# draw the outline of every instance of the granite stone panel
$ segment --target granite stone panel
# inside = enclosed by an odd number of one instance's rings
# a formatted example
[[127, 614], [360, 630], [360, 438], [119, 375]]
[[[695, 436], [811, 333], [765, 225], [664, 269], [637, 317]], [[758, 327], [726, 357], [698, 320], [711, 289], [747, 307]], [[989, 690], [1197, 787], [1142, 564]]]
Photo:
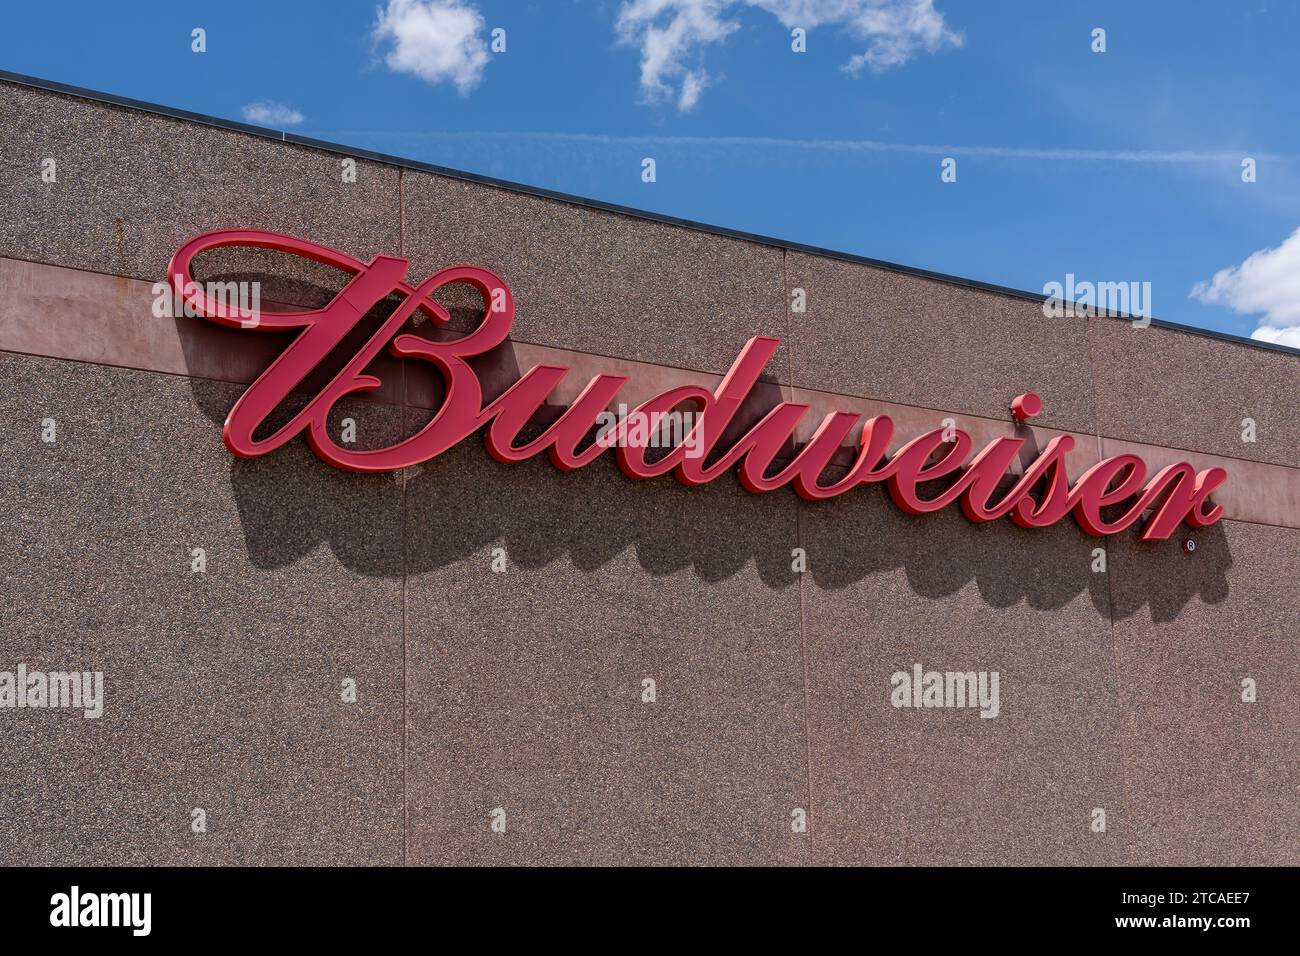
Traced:
[[[876, 489], [800, 508], [801, 537], [811, 565], [803, 585], [808, 650], [814, 853], [817, 863], [881, 865], [1118, 864], [1126, 861], [1120, 753], [1121, 725], [1105, 575], [1091, 571], [1093, 542], [1067, 523], [1031, 533], [1006, 522], [976, 525], [951, 509], [921, 518], [903, 515]], [[917, 664], [925, 671], [998, 673], [998, 704], [995, 708], [895, 706], [893, 674], [912, 675]], [[1092, 813], [1097, 807], [1109, 813], [1106, 833], [1092, 831]]]
[[[60, 709], [0, 709], [0, 759], [6, 774], [0, 793], [0, 862], [7, 864], [389, 864], [402, 862], [402, 712], [401, 489], [396, 480], [345, 475], [316, 460], [300, 440], [261, 460], [235, 461], [220, 443], [220, 422], [240, 388], [201, 380], [0, 353], [0, 508], [4, 545], [0, 549], [0, 670], [102, 671], [104, 712], [97, 720]], [[398, 430], [400, 409], [371, 403], [339, 409], [357, 419], [361, 439], [381, 441]], [[356, 704], [343, 701], [343, 681], [356, 681]], [[206, 833], [193, 832], [195, 809], [205, 811]], [[203, 549], [203, 571], [195, 573], [196, 549]], [[52, 423], [54, 442], [41, 434]]]
[[1111, 437], [1203, 451], [1226, 456], [1300, 467], [1300, 356], [1209, 337], [1151, 327], [1141, 328], [1113, 319], [1093, 321], [1092, 363], [1097, 381], [1097, 412], [1099, 433]]
[[[785, 339], [788, 323], [782, 290], [782, 250], [770, 247], [429, 174], [407, 173], [403, 181], [406, 243], [416, 279], [446, 266], [466, 262], [491, 268], [509, 284], [517, 304], [513, 337], [524, 341], [709, 372], [725, 372], [750, 337], [761, 334]], [[767, 372], [784, 383], [790, 380], [785, 349], [774, 355]], [[477, 298], [462, 300], [477, 306]]]
[[[1221, 522], [1154, 547], [1123, 536], [1110, 547], [1127, 772], [1130, 792], [1134, 862], [1155, 865], [1295, 865], [1300, 862], [1300, 763], [1297, 759], [1300, 708], [1300, 531], [1239, 522]], [[1247, 680], [1253, 682], [1254, 702], [1245, 701]], [[1197, 544], [1190, 555], [1181, 544], [1187, 537]]]
[[408, 544], [407, 626], [409, 861], [421, 864], [795, 864], [809, 861], [808, 833], [795, 832], [793, 813], [807, 809], [807, 766], [797, 577], [789, 569], [795, 534], [793, 495], [750, 496], [729, 478], [692, 490], [667, 479], [635, 483], [604, 460], [572, 473], [560, 473], [544, 460], [504, 466], [491, 460], [476, 442], [467, 442], [425, 467], [407, 484]]
[[[400, 252], [399, 169], [358, 159], [355, 182], [344, 182], [340, 155], [0, 81], [0, 209], [0, 255], [141, 279], [162, 280], [171, 255], [188, 239], [214, 229], [253, 228], [284, 232], [342, 250], [367, 262], [375, 254]], [[298, 302], [303, 289], [318, 289], [334, 281], [334, 272], [293, 257], [278, 256], [273, 270], [278, 280], [266, 289], [266, 297]], [[42, 160], [55, 159], [56, 182], [42, 181]], [[212, 274], [221, 274], [222, 254], [213, 254]], [[249, 261], [234, 254], [240, 267]]]
[[787, 256], [787, 288], [805, 290], [807, 312], [791, 315], [789, 341], [795, 386], [1005, 419], [1012, 399], [1025, 391], [1035, 391], [1043, 398], [1044, 410], [1034, 421], [1044, 426], [1092, 433], [1094, 416], [1084, 319], [1048, 319], [1036, 303], [840, 260], [793, 252]]

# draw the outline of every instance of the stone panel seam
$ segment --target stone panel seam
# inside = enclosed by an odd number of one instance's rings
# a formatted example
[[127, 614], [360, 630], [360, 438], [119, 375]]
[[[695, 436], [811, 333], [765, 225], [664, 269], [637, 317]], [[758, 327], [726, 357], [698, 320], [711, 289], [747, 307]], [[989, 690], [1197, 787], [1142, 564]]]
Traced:
[[[409, 761], [408, 741], [409, 721], [408, 663], [409, 631], [407, 615], [409, 564], [408, 529], [409, 509], [407, 476], [403, 472], [401, 480], [402, 574], [401, 594], [402, 670], [403, 693], [402, 698], [402, 794], [403, 808], [402, 831], [402, 866], [409, 866], [409, 810], [407, 773]], [[404, 190], [404, 170], [398, 169], [399, 242], [399, 255], [406, 256]], [[402, 364], [401, 409], [402, 434], [407, 435], [409, 406], [406, 367]]]
[[[1115, 624], [1115, 601], [1112, 576], [1116, 570], [1111, 560], [1113, 549], [1104, 547], [1108, 604], [1109, 640], [1113, 671], [1112, 679], [1121, 728], [1131, 724], [1131, 714], [1125, 702], [1120, 652]], [[1133, 865], [1133, 839], [1132, 828], [1135, 818], [1131, 788], [1129, 755], [1121, 732], [1117, 744], [1121, 752], [1120, 769], [1121, 790], [1126, 818], [1123, 822], [1124, 846], [1124, 858], [1127, 865]], [[1094, 324], [1090, 317], [1085, 322], [1085, 351], [1091, 391], [1090, 399], [1098, 460], [1102, 454], [1102, 439], [1098, 417], [1098, 397], [1096, 379], [1096, 360], [1093, 336]], [[1130, 732], [1136, 728], [1129, 726]]]
[[[1114, 572], [1114, 567], [1108, 557], [1107, 570], [1108, 611], [1111, 649], [1117, 701], [1123, 726], [1128, 728], [1130, 739], [1136, 739], [1136, 718], [1125, 698], [1121, 665], [1121, 655], [1115, 623], [1115, 602], [1111, 576]], [[1136, 817], [1132, 792], [1131, 768], [1133, 756], [1121, 738], [1121, 757], [1120, 774], [1125, 810], [1128, 819], [1124, 820], [1125, 860], [1127, 865], [1134, 865], [1133, 844], [1134, 833], [1133, 828]]]
[[[1059, 423], [1052, 427], [1061, 430], [1095, 434], [1099, 440], [1131, 441], [1121, 436], [1101, 434], [1097, 407], [1095, 356], [1093, 345], [1093, 319], [1085, 322], [1085, 337], [1088, 371], [1092, 389], [1091, 402], [1091, 423]], [[812, 392], [828, 396], [883, 402], [906, 408], [913, 408], [928, 412], [954, 413], [973, 418], [995, 420], [985, 413], [962, 408], [935, 409], [900, 401], [880, 395], [820, 388], [807, 388]], [[561, 351], [577, 356], [628, 362], [702, 375], [719, 376], [725, 373], [725, 369], [706, 369], [683, 365], [666, 366], [618, 355], [560, 347]], [[1193, 454], [1205, 454], [1227, 459], [1292, 468], [1296, 466], [1278, 458], [1272, 453], [1256, 458], [1240, 458], [1203, 449], [1188, 448], [1180, 445], [1162, 445], [1158, 447]], [[96, 272], [36, 259], [22, 259], [0, 256], [0, 267], [6, 262], [26, 263], [117, 279], [145, 282], [150, 280], [130, 276]], [[787, 374], [784, 383], [778, 371], [775, 375], [777, 384], [795, 388], [790, 312], [786, 309]], [[398, 175], [400, 255], [406, 256], [405, 240], [404, 177]], [[0, 350], [60, 359], [66, 361], [86, 361], [42, 352], [9, 348]], [[118, 365], [102, 362], [90, 362], [96, 364], [175, 374], [185, 374], [164, 369], [148, 368], [138, 365]], [[556, 346], [512, 336], [507, 340], [515, 344], [551, 348]], [[783, 249], [782, 262], [783, 283], [787, 288], [782, 292], [783, 300], [788, 293], [788, 255]], [[103, 334], [103, 329], [97, 329], [97, 334]]]
[[[1086, 435], [1097, 439], [1097, 457], [1102, 457], [1101, 441], [1119, 442], [1193, 455], [1206, 455], [1232, 462], [1240, 462], [1251, 465], [1263, 465], [1300, 472], [1300, 467], [1273, 459], [1242, 458], [1202, 449], [1189, 448], [1178, 445], [1157, 445], [1120, 436], [1100, 434], [1098, 429], [1053, 425], [1052, 430]], [[216, 378], [139, 365], [126, 365], [10, 348], [0, 348], [0, 354], [11, 354], [71, 363], [76, 363], [178, 377], [221, 384], [248, 385], [250, 381]], [[846, 392], [832, 392], [821, 389], [802, 389], [831, 397], [876, 402], [938, 414], [955, 414], [966, 418], [999, 423], [1003, 420], [985, 414], [956, 408], [941, 409], [909, 404], [892, 399]], [[608, 359], [621, 362], [635, 362], [656, 368], [665, 368], [684, 373], [720, 377], [723, 373], [684, 366], [663, 366], [621, 356], [613, 356], [565, 348], [559, 350], [574, 356]], [[511, 336], [506, 340], [513, 344], [543, 348], [556, 348], [545, 344]], [[408, 404], [404, 402], [390, 402], [367, 395], [356, 395], [359, 400], [394, 406]], [[789, 388], [797, 387], [793, 380], [786, 382], [778, 380], [776, 384]]]
[[[25, 352], [20, 350], [0, 348], [0, 355], [8, 354], [51, 361], [85, 364], [92, 366], [184, 378], [224, 385], [240, 385], [244, 382], [154, 368], [146, 368], [51, 355], [40, 352]], [[1204, 455], [1220, 461], [1267, 468], [1300, 475], [1300, 468], [1276, 462], [1237, 458], [1169, 446], [1149, 445], [1091, 435], [1085, 431], [1076, 431], [1071, 434], [1097, 438], [1096, 460], [1101, 460], [1104, 453], [1103, 442], [1110, 440], [1133, 446], [1136, 451], [1148, 450], [1152, 451], [1179, 452], [1193, 456]], [[1288, 523], [1290, 517], [1275, 521], [1233, 513], [1221, 519], [1269, 527], [1300, 528], [1300, 523]], [[410, 403], [405, 394], [399, 402], [362, 395], [359, 400], [407, 410], [421, 406]], [[956, 414], [972, 420], [991, 422], [998, 420], [981, 416], [935, 409], [926, 410], [936, 414]], [[778, 455], [775, 462], [788, 462], [788, 456]], [[403, 371], [402, 387], [406, 381]]]
[[[804, 861], [806, 865], [816, 865], [815, 841], [818, 814], [813, 793], [812, 748], [812, 697], [806, 621], [806, 571], [801, 571], [798, 582], [799, 630], [804, 702], [805, 757], [806, 810], [808, 845]], [[786, 328], [787, 365], [790, 389], [795, 387], [794, 375], [792, 314], [787, 305], [790, 293], [788, 273], [788, 250], [782, 249], [781, 264], [782, 288], [777, 302]], [[803, 505], [796, 497], [794, 504], [795, 547], [802, 550], [803, 546], [800, 517]]]

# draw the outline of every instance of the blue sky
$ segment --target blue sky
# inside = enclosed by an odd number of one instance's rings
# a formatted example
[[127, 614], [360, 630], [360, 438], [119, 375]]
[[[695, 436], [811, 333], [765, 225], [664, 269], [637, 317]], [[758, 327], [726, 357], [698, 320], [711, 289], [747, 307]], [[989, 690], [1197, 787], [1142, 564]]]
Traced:
[[[593, 198], [1035, 291], [1065, 279], [1150, 282], [1154, 315], [1174, 322], [1268, 338], [1300, 346], [1300, 233], [1300, 129], [1294, 104], [1300, 5], [1276, 2], [997, 2], [986, 0], [401, 0], [62, 3], [54, 24], [48, 6], [10, 4], [0, 38], [0, 68], [233, 119], [253, 117], [264, 125]], [[791, 28], [807, 23], [806, 53], [793, 53]], [[944, 157], [957, 159], [957, 182], [940, 181]], [[642, 182], [642, 158], [656, 159], [656, 183]], [[206, 30], [206, 53], [192, 52], [191, 30]], [[1256, 159], [1256, 182], [1241, 181], [1244, 157]], [[505, 52], [490, 49], [495, 28], [505, 29]], [[1105, 53], [1092, 52], [1095, 28], [1105, 29]]]

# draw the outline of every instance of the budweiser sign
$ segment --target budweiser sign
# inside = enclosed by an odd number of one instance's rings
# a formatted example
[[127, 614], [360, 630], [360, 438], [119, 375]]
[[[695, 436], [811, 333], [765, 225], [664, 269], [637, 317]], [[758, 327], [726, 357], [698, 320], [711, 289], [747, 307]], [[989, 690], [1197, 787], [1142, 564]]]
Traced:
[[[669, 389], [636, 407], [636, 418], [654, 420], [686, 405], [695, 411], [689, 439], [649, 462], [644, 443], [626, 441], [626, 417], [614, 428], [613, 441], [591, 439], [629, 377], [603, 374], [595, 375], [570, 406], [538, 436], [518, 445], [516, 441], [570, 369], [556, 365], [535, 365], [499, 397], [485, 404], [481, 384], [466, 359], [487, 352], [507, 339], [514, 317], [514, 300], [505, 282], [488, 269], [460, 264], [438, 271], [415, 287], [406, 282], [409, 260], [380, 254], [367, 263], [330, 248], [288, 236], [256, 230], [222, 230], [191, 239], [172, 256], [168, 281], [189, 310], [223, 325], [264, 330], [300, 330], [295, 339], [237, 401], [224, 424], [224, 443], [236, 457], [263, 456], [303, 433], [317, 456], [339, 468], [361, 472], [386, 472], [427, 462], [483, 428], [488, 452], [500, 462], [516, 462], [545, 452], [562, 471], [583, 467], [614, 446], [620, 468], [629, 478], [648, 479], [671, 473], [685, 485], [702, 485], [736, 468], [743, 487], [756, 494], [789, 485], [805, 500], [829, 499], [864, 484], [883, 481], [897, 507], [921, 515], [957, 503], [971, 521], [1008, 518], [1027, 529], [1051, 525], [1071, 513], [1083, 531], [1100, 536], [1128, 529], [1150, 509], [1140, 535], [1147, 540], [1166, 539], [1183, 521], [1194, 528], [1214, 524], [1223, 512], [1209, 497], [1228, 477], [1222, 467], [1198, 471], [1183, 461], [1149, 475], [1142, 458], [1128, 454], [1102, 459], [1070, 482], [1063, 459], [1076, 443], [1070, 435], [1055, 436], [1017, 476], [1010, 473], [1025, 441], [1001, 437], [974, 453], [970, 436], [959, 428], [935, 429], [912, 438], [889, 456], [894, 423], [884, 414], [864, 422], [846, 474], [824, 482], [831, 460], [859, 423], [860, 414], [841, 410], [827, 414], [806, 443], [792, 447], [793, 431], [810, 406], [782, 401], [724, 450], [718, 444], [781, 341], [760, 335], [749, 339], [715, 391], [691, 384]], [[262, 247], [296, 255], [345, 271], [352, 278], [325, 307], [311, 311], [263, 313], [254, 324], [241, 309], [211, 298], [192, 277], [193, 258], [206, 251], [230, 246]], [[338, 446], [326, 431], [330, 410], [342, 397], [375, 389], [382, 383], [365, 369], [385, 347], [396, 357], [430, 362], [445, 380], [445, 395], [431, 420], [414, 435], [383, 449], [355, 450]], [[401, 303], [331, 381], [285, 424], [263, 438], [253, 438], [259, 427], [380, 301], [395, 293]], [[418, 311], [441, 325], [451, 317], [432, 295], [451, 282], [469, 284], [483, 297], [484, 317], [472, 332], [443, 342], [399, 330]], [[1012, 403], [1015, 416], [1023, 421], [1041, 411], [1038, 397], [1028, 392]], [[921, 486], [936, 479], [942, 490], [923, 496]]]

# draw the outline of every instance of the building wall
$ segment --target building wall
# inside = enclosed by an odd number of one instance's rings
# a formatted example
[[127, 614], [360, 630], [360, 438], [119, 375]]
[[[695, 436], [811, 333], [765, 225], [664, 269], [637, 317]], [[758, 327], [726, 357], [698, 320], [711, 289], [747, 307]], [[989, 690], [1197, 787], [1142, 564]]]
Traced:
[[[0, 88], [0, 392], [0, 666], [105, 671], [105, 716], [0, 709], [0, 863], [892, 863], [1276, 864], [1300, 862], [1300, 654], [1300, 355], [1115, 319], [1050, 319], [1026, 299], [361, 158], [356, 183], [342, 183], [337, 153], [3, 81]], [[1011, 396], [1033, 388], [1046, 402], [1038, 426], [1072, 432], [1103, 454], [1124, 441], [1237, 460], [1242, 483], [1226, 521], [1195, 532], [1196, 552], [1123, 534], [1099, 543], [1068, 521], [1040, 531], [968, 522], [952, 509], [922, 518], [901, 514], [877, 486], [812, 505], [785, 491], [754, 497], [729, 478], [699, 488], [624, 479], [610, 458], [565, 475], [541, 460], [501, 466], [474, 440], [398, 477], [342, 473], [317, 460], [300, 439], [264, 458], [237, 461], [220, 444], [221, 422], [260, 361], [247, 334], [191, 319], [150, 319], [140, 297], [186, 238], [230, 226], [286, 231], [366, 259], [383, 252], [410, 257], [415, 281], [454, 261], [485, 265], [508, 281], [518, 304], [514, 343], [584, 354], [597, 368], [627, 359], [647, 374], [717, 377], [755, 333], [785, 341], [769, 369], [774, 393], [816, 390], [999, 425]], [[919, 662], [937, 670], [998, 670], [1002, 714], [891, 708], [889, 675]], [[379, 399], [346, 403], [364, 446], [381, 448], [429, 416], [416, 370], [395, 362]], [[232, 257], [214, 271], [262, 278], [278, 300], [309, 304], [328, 280], [300, 264]], [[356, 679], [359, 702], [340, 703], [340, 680]], [[808, 313], [788, 312], [793, 288], [807, 290]], [[1258, 681], [1258, 702], [1240, 702], [1240, 680]], [[791, 572], [793, 548], [807, 550], [809, 572]], [[207, 810], [207, 833], [191, 832], [191, 809]], [[44, 157], [57, 159], [58, 182], [41, 182]], [[1256, 419], [1258, 441], [1241, 442], [1242, 418]], [[194, 547], [206, 550], [207, 573], [191, 573]], [[640, 702], [644, 677], [656, 680], [657, 702]], [[43, 419], [58, 422], [58, 442], [41, 441]], [[509, 556], [506, 574], [490, 571], [495, 548]], [[506, 833], [488, 827], [496, 807], [506, 809]], [[794, 809], [808, 811], [808, 832], [792, 831]], [[1106, 833], [1091, 830], [1093, 808], [1106, 809]], [[1092, 571], [1097, 546], [1106, 546], [1107, 573]]]

